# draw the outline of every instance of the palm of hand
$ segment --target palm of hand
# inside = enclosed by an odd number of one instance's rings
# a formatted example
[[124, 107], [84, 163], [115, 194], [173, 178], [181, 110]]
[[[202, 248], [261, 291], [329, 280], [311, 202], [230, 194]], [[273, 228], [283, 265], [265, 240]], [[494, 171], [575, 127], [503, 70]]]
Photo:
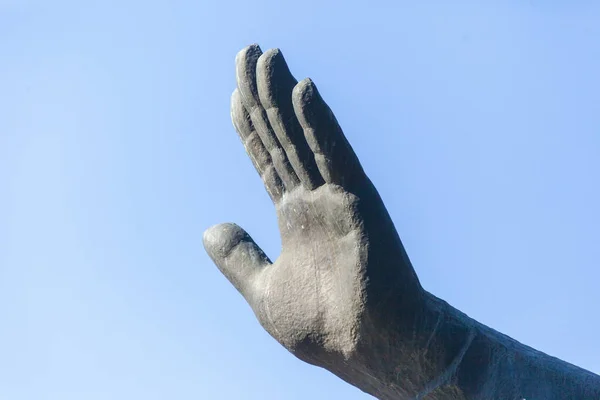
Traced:
[[295, 352], [309, 351], [305, 346], [316, 343], [333, 351], [348, 352], [355, 339], [363, 288], [361, 265], [364, 249], [360, 246], [361, 232], [352, 210], [355, 197], [337, 187], [325, 185], [311, 193], [300, 188], [278, 208], [278, 217], [283, 244], [281, 256], [264, 272], [258, 292], [263, 294], [257, 312], [263, 326], [287, 348]]
[[365, 319], [374, 292], [401, 288], [418, 291], [420, 286], [380, 198], [363, 171], [357, 158], [333, 115], [309, 79], [296, 83], [278, 49], [263, 54], [257, 46], [249, 46], [236, 57], [238, 87], [232, 96], [232, 121], [276, 208], [282, 242], [282, 253], [273, 264], [242, 228], [232, 224], [217, 225], [205, 233], [204, 243], [209, 254], [221, 270], [248, 301], [264, 328], [285, 347], [304, 360], [319, 364], [323, 361], [323, 351], [349, 357], [356, 348]]

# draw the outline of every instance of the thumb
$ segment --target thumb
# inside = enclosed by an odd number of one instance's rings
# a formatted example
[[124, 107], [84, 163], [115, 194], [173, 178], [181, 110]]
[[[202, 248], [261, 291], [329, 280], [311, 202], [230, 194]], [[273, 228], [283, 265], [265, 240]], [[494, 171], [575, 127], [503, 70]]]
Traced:
[[211, 227], [204, 232], [203, 238], [203, 242], [205, 249], [210, 257], [219, 269], [228, 279], [239, 292], [249, 301], [255, 278], [263, 267], [272, 264], [265, 254], [245, 231], [237, 225], [232, 223], [225, 223], [217, 225]]

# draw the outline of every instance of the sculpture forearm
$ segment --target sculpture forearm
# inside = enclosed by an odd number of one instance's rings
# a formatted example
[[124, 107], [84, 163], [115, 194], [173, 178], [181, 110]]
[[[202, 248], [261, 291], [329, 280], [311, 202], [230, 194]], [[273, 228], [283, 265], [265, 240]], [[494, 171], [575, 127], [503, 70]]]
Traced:
[[345, 380], [380, 399], [498, 400], [600, 400], [600, 376], [533, 349], [476, 321], [429, 293], [425, 293], [427, 309], [418, 320], [410, 343], [399, 343], [400, 338], [406, 338], [406, 332], [395, 332], [407, 321], [402, 316], [400, 322], [389, 319], [389, 327], [380, 331], [375, 340], [369, 340], [371, 348], [362, 353], [370, 355], [362, 361], [366, 367], [356, 368], [346, 376]]
[[531, 348], [485, 326], [474, 321], [478, 333], [466, 354], [457, 376], [458, 383], [465, 395], [465, 399], [522, 399], [533, 400], [537, 399], [552, 400], [600, 400], [600, 376]]

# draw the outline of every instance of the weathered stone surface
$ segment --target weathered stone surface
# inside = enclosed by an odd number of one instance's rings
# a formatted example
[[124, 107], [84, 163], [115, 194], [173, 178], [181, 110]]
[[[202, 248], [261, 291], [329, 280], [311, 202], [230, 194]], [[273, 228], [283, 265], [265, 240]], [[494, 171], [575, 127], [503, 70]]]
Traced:
[[380, 197], [365, 173], [336, 120], [310, 79], [296, 82], [279, 50], [270, 50], [263, 54], [256, 44], [241, 51], [236, 58], [237, 88], [232, 95], [231, 112], [233, 123], [275, 206], [283, 247], [279, 258], [273, 263], [242, 228], [234, 224], [221, 224], [208, 229], [204, 236], [205, 249], [218, 267], [247, 300], [263, 327], [293, 354], [306, 362], [326, 368], [344, 380], [381, 399], [600, 400], [600, 377], [589, 372], [530, 348], [475, 321], [423, 289]]

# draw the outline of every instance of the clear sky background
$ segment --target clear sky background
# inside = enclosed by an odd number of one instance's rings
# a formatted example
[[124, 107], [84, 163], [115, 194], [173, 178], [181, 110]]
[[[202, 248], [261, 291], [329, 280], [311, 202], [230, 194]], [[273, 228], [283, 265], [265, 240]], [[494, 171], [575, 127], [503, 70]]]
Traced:
[[272, 205], [230, 123], [229, 98], [235, 84], [234, 57], [247, 44], [281, 48], [297, 78], [312, 77], [335, 112], [371, 179], [380, 191], [425, 288], [480, 321], [538, 349], [600, 374], [600, 54], [600, 3], [596, 1], [308, 1], [0, 1], [0, 400], [252, 399], [366, 399], [370, 398], [327, 372], [298, 361], [265, 333], [244, 301], [206, 256], [201, 244], [202, 231], [214, 223], [233, 221], [244, 227], [273, 259], [281, 247]]

